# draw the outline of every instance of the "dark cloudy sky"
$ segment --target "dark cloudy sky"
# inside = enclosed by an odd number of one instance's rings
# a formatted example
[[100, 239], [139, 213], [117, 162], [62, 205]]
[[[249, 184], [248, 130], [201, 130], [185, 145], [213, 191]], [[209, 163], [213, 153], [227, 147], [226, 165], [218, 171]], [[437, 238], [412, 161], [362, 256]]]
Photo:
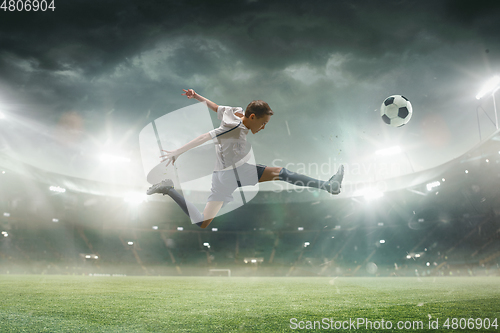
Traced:
[[[273, 165], [278, 160], [293, 170], [316, 163], [347, 164], [351, 182], [391, 177], [382, 164], [397, 165], [396, 175], [431, 168], [460, 155], [479, 142], [476, 94], [484, 82], [500, 72], [500, 1], [260, 1], [163, 1], [55, 0], [56, 11], [23, 13], [0, 11], [0, 109], [7, 117], [1, 122], [0, 147], [4, 154], [48, 170], [85, 178], [145, 184], [140, 160], [138, 134], [142, 128], [157, 117], [194, 103], [181, 95], [183, 88], [191, 88], [220, 105], [245, 106], [253, 99], [262, 99], [268, 102], [275, 113], [265, 130], [250, 138], [258, 163]], [[383, 99], [392, 94], [404, 94], [414, 105], [413, 119], [403, 128], [391, 128], [380, 120], [379, 109]], [[124, 166], [105, 167], [94, 158], [103, 151], [129, 156], [133, 160]], [[373, 151], [398, 144], [406, 153], [384, 160], [375, 156]], [[481, 110], [478, 118], [484, 139], [496, 128]], [[491, 101], [486, 100], [480, 105], [493, 118]], [[312, 168], [311, 175], [324, 178], [329, 176]]]

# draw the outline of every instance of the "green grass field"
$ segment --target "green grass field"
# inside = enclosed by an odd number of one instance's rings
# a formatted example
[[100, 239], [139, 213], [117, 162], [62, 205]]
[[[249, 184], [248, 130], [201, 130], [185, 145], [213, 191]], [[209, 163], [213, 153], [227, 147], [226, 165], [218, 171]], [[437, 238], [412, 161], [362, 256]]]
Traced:
[[[434, 331], [491, 332], [500, 330], [492, 326], [487, 330], [478, 328], [480, 324], [494, 324], [494, 318], [500, 318], [500, 279], [492, 277], [474, 278], [330, 278], [282, 278], [200, 277], [89, 277], [85, 276], [1, 275], [0, 332], [246, 332], [251, 331], [272, 332], [315, 331], [311, 328], [316, 320], [316, 331], [334, 330], [336, 325], [350, 325], [349, 321], [358, 324], [358, 318], [371, 321], [374, 328], [383, 321], [386, 328], [391, 321], [392, 329], [371, 329], [361, 322], [360, 326], [348, 326], [353, 330], [364, 332], [391, 331]], [[400, 322], [407, 325], [421, 321], [424, 326], [398, 330], [396, 325]], [[460, 318], [476, 320], [469, 328], [460, 329]], [[438, 319], [439, 330], [428, 328], [429, 323]], [[456, 331], [453, 328], [452, 318], [457, 318]], [[449, 317], [449, 330], [442, 326]]]

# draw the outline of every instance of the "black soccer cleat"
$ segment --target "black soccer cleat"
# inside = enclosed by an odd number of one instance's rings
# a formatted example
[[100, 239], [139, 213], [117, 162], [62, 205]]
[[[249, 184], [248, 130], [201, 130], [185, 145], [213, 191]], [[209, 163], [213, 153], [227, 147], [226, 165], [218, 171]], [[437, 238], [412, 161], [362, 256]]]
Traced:
[[327, 184], [325, 184], [325, 189], [330, 193], [335, 195], [340, 193], [341, 185], [344, 175], [344, 167], [345, 166], [341, 165], [338, 170], [337, 173], [330, 178]]
[[172, 180], [170, 179], [166, 179], [150, 187], [147, 191], [147, 195], [151, 195], [157, 193], [159, 193], [165, 195], [172, 189], [174, 188], [174, 185]]

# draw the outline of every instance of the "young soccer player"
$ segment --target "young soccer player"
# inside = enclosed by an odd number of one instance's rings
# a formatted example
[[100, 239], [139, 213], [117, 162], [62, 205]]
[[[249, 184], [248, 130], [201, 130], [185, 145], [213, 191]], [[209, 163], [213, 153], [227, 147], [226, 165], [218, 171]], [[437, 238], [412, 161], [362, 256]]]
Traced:
[[201, 102], [205, 102], [210, 109], [217, 113], [218, 119], [222, 121], [220, 127], [198, 137], [178, 149], [171, 151], [164, 150], [165, 154], [161, 156], [162, 162], [167, 161], [166, 166], [176, 161], [181, 154], [210, 140], [214, 141], [217, 155], [215, 169], [212, 175], [212, 188], [202, 215], [195, 206], [181, 196], [174, 188], [173, 181], [168, 179], [154, 185], [148, 189], [147, 194], [159, 193], [170, 196], [183, 210], [193, 220], [202, 228], [206, 228], [210, 224], [224, 204], [233, 200], [232, 194], [238, 187], [253, 185], [261, 182], [281, 180], [299, 186], [306, 186], [325, 190], [332, 194], [339, 194], [344, 173], [344, 169], [341, 165], [336, 173], [327, 181], [318, 180], [301, 174], [295, 173], [281, 167], [270, 167], [258, 164], [254, 165], [247, 163], [250, 158], [246, 143], [246, 137], [249, 132], [255, 134], [264, 129], [271, 119], [273, 112], [267, 103], [261, 100], [253, 101], [247, 106], [245, 111], [239, 107], [220, 106], [209, 100], [199, 95], [192, 89], [187, 90], [183, 89], [183, 95], [190, 99], [195, 99]]

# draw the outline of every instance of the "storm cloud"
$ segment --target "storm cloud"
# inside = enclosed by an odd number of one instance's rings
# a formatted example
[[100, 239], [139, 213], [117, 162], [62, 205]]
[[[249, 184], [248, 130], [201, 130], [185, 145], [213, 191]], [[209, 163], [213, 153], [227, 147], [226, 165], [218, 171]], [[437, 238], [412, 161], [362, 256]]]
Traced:
[[[17, 147], [17, 156], [32, 164], [37, 163], [45, 168], [72, 175], [101, 179], [88, 171], [88, 157], [94, 152], [104, 148], [124, 151], [131, 156], [138, 156], [138, 132], [150, 121], [164, 114], [192, 103], [180, 95], [183, 88], [190, 88], [221, 105], [245, 106], [253, 99], [265, 99], [275, 111], [272, 123], [258, 136], [251, 138], [258, 162], [271, 165], [276, 158], [288, 163], [323, 163], [332, 159], [337, 163], [366, 162], [373, 151], [395, 143], [404, 147], [407, 155], [394, 163], [411, 163], [411, 168], [419, 170], [435, 166], [461, 154], [478, 142], [475, 93], [484, 82], [499, 71], [500, 43], [500, 4], [496, 1], [232, 1], [55, 1], [55, 12], [0, 12], [0, 103], [3, 113], [41, 125], [37, 133], [24, 127], [15, 127], [24, 134], [24, 144], [4, 142], [4, 146]], [[413, 102], [415, 115], [408, 125], [396, 131], [381, 122], [377, 111], [384, 98], [393, 94], [403, 94]], [[481, 119], [486, 136], [492, 125]], [[29, 144], [34, 140], [40, 144], [37, 151]], [[60, 165], [69, 156], [76, 162]], [[143, 176], [139, 169], [137, 179]]]

